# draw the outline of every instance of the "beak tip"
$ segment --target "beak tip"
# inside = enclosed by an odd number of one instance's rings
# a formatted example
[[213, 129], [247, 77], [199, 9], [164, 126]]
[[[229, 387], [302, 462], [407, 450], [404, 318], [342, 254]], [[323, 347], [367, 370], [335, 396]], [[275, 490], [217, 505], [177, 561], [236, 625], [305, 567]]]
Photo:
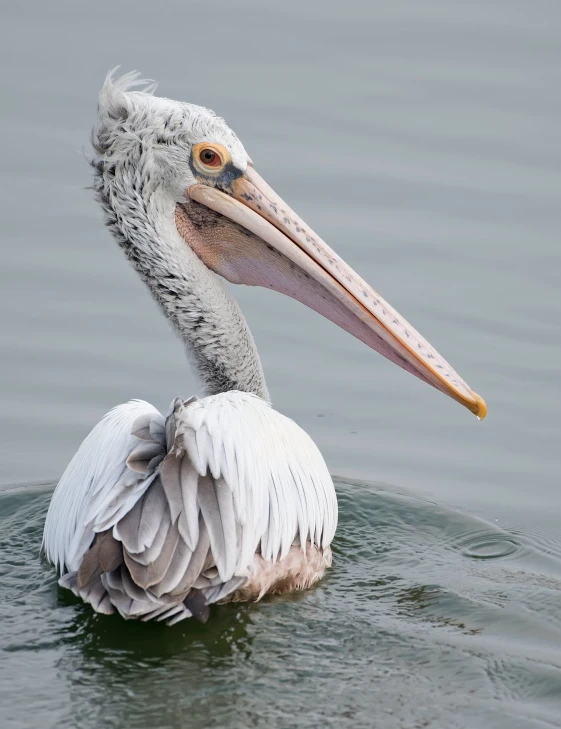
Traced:
[[477, 416], [478, 420], [482, 420], [486, 417], [487, 413], [487, 407], [485, 402], [481, 396], [474, 392], [473, 394], [474, 396], [475, 402], [471, 409], [473, 413]]

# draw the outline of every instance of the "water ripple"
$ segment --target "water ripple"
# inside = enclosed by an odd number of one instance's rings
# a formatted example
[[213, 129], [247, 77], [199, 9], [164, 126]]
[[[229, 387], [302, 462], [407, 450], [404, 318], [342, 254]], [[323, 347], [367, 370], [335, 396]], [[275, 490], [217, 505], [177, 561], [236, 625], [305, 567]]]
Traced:
[[468, 542], [462, 545], [462, 553], [466, 556], [475, 559], [495, 559], [512, 556], [523, 549], [523, 546], [512, 538], [507, 538], [502, 535], [489, 533], [489, 534], [474, 535]]
[[475, 515], [402, 494], [388, 486], [337, 480], [341, 520], [335, 543], [335, 566], [317, 589], [248, 605], [216, 607], [206, 627], [192, 621], [169, 628], [97, 615], [70, 594], [57, 588], [52, 570], [40, 560], [38, 552], [50, 488], [17, 489], [0, 495], [0, 687], [10, 687], [1, 700], [14, 727], [22, 725], [24, 709], [62, 728], [105, 726], [172, 729], [183, 715], [198, 725], [221, 727], [273, 726], [396, 727], [547, 726], [561, 710], [561, 625], [557, 608], [561, 594], [561, 568], [554, 574], [549, 553], [540, 551], [535, 542]]

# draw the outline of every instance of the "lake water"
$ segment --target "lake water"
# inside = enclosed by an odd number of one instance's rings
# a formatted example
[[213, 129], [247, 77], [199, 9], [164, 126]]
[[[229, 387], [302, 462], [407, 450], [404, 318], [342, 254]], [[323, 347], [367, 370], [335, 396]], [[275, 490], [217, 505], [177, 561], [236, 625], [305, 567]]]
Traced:
[[[276, 727], [520, 729], [561, 726], [561, 246], [561, 95], [561, 5], [555, 1], [481, 0], [459, 3], [424, 0], [271, 3], [260, 1], [77, 2], [17, 3], [3, 9], [0, 45], [2, 98], [0, 194], [2, 265], [0, 269], [0, 707], [3, 729], [95, 728], [142, 729]], [[198, 392], [179, 343], [105, 229], [89, 190], [88, 143], [99, 88], [108, 69], [119, 63], [160, 80], [159, 94], [213, 107], [237, 131], [261, 174], [314, 229], [421, 331], [486, 400], [490, 411], [484, 423], [297, 303], [262, 289], [235, 289], [260, 350], [274, 405], [302, 425], [319, 445], [338, 484], [341, 509], [334, 570], [316, 590], [255, 605], [217, 608], [206, 627], [189, 622], [170, 629], [99, 617], [57, 588], [53, 571], [39, 559], [41, 531], [52, 487], [88, 430], [114, 405], [137, 396], [165, 409], [174, 396]]]

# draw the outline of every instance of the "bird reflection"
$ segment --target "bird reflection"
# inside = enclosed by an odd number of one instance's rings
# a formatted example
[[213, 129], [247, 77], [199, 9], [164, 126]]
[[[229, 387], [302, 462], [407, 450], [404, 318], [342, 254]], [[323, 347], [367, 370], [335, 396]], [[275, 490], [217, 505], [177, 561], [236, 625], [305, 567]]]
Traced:
[[79, 647], [85, 661], [94, 661], [104, 667], [117, 666], [120, 672], [126, 669], [127, 664], [133, 671], [139, 662], [164, 664], [167, 660], [180, 659], [182, 655], [191, 655], [195, 652], [203, 656], [210, 667], [216, 662], [227, 661], [232, 652], [250, 657], [252, 638], [248, 630], [251, 625], [252, 605], [217, 606], [215, 619], [206, 625], [194, 620], [170, 628], [160, 623], [141, 624], [137, 621], [124, 621], [115, 616], [101, 616], [93, 612], [78, 599], [61, 589], [58, 596], [60, 606], [73, 604], [76, 614], [67, 632], [69, 644]]

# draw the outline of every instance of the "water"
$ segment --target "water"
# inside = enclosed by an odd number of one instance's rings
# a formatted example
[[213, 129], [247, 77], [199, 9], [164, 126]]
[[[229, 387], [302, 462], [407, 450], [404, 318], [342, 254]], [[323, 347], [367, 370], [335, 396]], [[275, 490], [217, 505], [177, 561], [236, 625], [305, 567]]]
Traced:
[[205, 627], [192, 620], [172, 628], [97, 616], [68, 593], [57, 591], [50, 568], [38, 559], [42, 523], [51, 489], [20, 489], [4, 494], [1, 521], [2, 574], [0, 695], [9, 727], [194, 727], [427, 727], [557, 727], [561, 709], [561, 615], [561, 544], [541, 542], [538, 537], [421, 499], [406, 497], [386, 487], [338, 482], [341, 515], [334, 569], [320, 587], [308, 593], [272, 599], [260, 604], [213, 608], [212, 619]]
[[[0, 272], [0, 489], [0, 704], [7, 729], [59, 727], [373, 727], [561, 727], [561, 562], [559, 466], [561, 370], [559, 248], [561, 173], [559, 66], [561, 59], [561, 9], [556, 2], [377, 2], [188, 2], [83, 3], [15, 3], [3, 10], [0, 45], [2, 97], [0, 195], [2, 266]], [[309, 593], [250, 606], [217, 608], [209, 625], [143, 626], [97, 617], [56, 588], [51, 570], [37, 556], [49, 491], [85, 434], [111, 405], [139, 396], [164, 409], [175, 395], [198, 392], [179, 344], [106, 231], [88, 190], [88, 169], [83, 157], [103, 75], [118, 62], [161, 80], [160, 94], [204, 104], [223, 114], [242, 139], [260, 173], [295, 210], [432, 342], [487, 401], [490, 413], [483, 423], [298, 304], [263, 289], [235, 289], [257, 341], [275, 406], [295, 419], [315, 438], [338, 482], [342, 513], [334, 568], [325, 583]]]

